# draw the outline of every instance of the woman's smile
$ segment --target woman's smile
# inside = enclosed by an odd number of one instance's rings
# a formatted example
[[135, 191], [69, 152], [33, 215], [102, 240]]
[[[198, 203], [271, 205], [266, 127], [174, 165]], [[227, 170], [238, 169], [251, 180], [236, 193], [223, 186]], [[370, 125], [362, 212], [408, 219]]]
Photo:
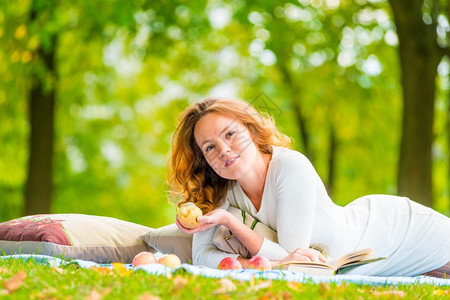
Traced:
[[234, 156], [236, 157], [230, 158], [230, 159], [226, 161], [225, 166], [225, 167], [229, 167], [233, 165], [239, 157], [240, 156]]

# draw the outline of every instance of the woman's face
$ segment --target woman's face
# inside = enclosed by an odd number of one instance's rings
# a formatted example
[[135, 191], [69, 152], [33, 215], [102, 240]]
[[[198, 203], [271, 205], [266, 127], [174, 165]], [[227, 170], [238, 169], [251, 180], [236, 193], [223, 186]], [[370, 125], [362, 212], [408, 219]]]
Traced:
[[197, 144], [200, 148], [205, 158], [208, 163], [218, 175], [224, 178], [237, 180], [244, 175], [251, 169], [256, 158], [260, 153], [253, 140], [248, 130], [244, 124], [237, 120], [226, 117], [219, 113], [213, 112], [205, 115], [198, 121], [194, 129], [194, 136]]

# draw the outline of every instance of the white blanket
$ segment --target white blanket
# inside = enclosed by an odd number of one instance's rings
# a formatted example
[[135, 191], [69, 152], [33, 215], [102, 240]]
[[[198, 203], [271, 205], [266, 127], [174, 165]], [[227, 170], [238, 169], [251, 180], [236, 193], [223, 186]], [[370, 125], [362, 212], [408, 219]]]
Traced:
[[[181, 268], [194, 275], [200, 275], [213, 278], [222, 278], [226, 277], [235, 279], [248, 281], [252, 278], [258, 278], [274, 280], [279, 280], [303, 282], [312, 282], [316, 283], [325, 282], [333, 282], [340, 283], [344, 282], [371, 285], [383, 285], [381, 286], [404, 284], [428, 284], [438, 286], [450, 286], [450, 279], [443, 279], [426, 276], [404, 277], [385, 277], [354, 275], [343, 275], [325, 276], [309, 275], [299, 272], [280, 270], [264, 271], [260, 271], [248, 269], [240, 270], [221, 270], [187, 264], [182, 264], [180, 268], [171, 269], [160, 264], [152, 264], [134, 268], [130, 265], [124, 265], [130, 270], [142, 269], [150, 274], [166, 276], [168, 272], [175, 272]], [[79, 260], [72, 260], [68, 261], [59, 258], [42, 255], [29, 255], [24, 254], [20, 255], [0, 256], [0, 259], [34, 259], [38, 262], [47, 264], [53, 267], [74, 263], [78, 264], [81, 268], [89, 268], [95, 266], [112, 268], [111, 264], [99, 264], [91, 261]]]

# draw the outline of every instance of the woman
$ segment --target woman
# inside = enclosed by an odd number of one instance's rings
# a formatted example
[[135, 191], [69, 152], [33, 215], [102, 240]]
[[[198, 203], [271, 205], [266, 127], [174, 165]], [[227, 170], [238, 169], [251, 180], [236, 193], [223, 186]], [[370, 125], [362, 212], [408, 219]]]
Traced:
[[[411, 276], [434, 270], [432, 275], [439, 276], [450, 272], [450, 219], [430, 209], [403, 197], [380, 195], [373, 195], [360, 198], [344, 207], [336, 206], [329, 197], [319, 176], [307, 158], [300, 153], [289, 149], [290, 139], [277, 130], [272, 119], [259, 113], [247, 103], [235, 100], [207, 99], [193, 105], [185, 110], [173, 137], [171, 164], [169, 168], [169, 182], [173, 193], [183, 196], [180, 204], [190, 201], [202, 209], [204, 216], [198, 218], [200, 226], [194, 229], [183, 228], [177, 220], [178, 227], [186, 233], [193, 233], [193, 263], [216, 268], [221, 260], [228, 256], [236, 257], [245, 268], [248, 260], [236, 254], [225, 253], [217, 249], [212, 242], [217, 225], [225, 225], [254, 256], [263, 255], [270, 259], [273, 266], [291, 260], [327, 261], [320, 252], [309, 248], [313, 244], [321, 244], [329, 256], [336, 258], [355, 250], [371, 247], [377, 256], [386, 256], [386, 260], [356, 268], [352, 273], [386, 276], [398, 275]], [[278, 232], [278, 244], [266, 239], [254, 232], [225, 210], [231, 205], [238, 207]]]

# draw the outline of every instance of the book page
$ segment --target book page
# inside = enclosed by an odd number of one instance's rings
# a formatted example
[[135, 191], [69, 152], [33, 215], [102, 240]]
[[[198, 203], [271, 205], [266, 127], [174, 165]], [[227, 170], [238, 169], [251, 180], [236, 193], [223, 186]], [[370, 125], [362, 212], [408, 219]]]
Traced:
[[291, 266], [307, 267], [316, 268], [334, 270], [336, 269], [332, 266], [331, 265], [319, 262], [303, 261], [289, 261], [279, 265], [283, 267], [286, 266], [289, 270]]
[[347, 254], [338, 259], [335, 263], [332, 264], [335, 269], [337, 269], [347, 264], [360, 261], [366, 259], [370, 257], [373, 251], [372, 249], [368, 248], [366, 249], [358, 250]]
[[355, 268], [360, 266], [363, 265], [379, 261], [385, 259], [385, 257], [377, 257], [375, 258], [367, 259], [359, 261], [346, 264], [343, 266], [337, 269], [336, 274], [344, 274]]
[[327, 276], [334, 275], [336, 271], [333, 269], [318, 267], [313, 266], [315, 265], [308, 265], [308, 266], [297, 264], [292, 264], [287, 266], [287, 270], [292, 271], [306, 273], [304, 274], [318, 275]]

